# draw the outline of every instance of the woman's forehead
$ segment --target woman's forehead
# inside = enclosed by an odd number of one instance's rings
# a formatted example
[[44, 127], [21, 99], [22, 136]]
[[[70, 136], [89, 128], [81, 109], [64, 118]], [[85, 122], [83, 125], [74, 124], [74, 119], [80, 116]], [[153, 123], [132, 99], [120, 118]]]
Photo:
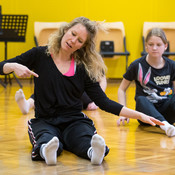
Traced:
[[87, 30], [85, 26], [79, 23], [75, 25], [68, 30], [76, 32], [76, 34], [77, 34], [83, 38], [86, 39], [88, 35], [88, 34]]

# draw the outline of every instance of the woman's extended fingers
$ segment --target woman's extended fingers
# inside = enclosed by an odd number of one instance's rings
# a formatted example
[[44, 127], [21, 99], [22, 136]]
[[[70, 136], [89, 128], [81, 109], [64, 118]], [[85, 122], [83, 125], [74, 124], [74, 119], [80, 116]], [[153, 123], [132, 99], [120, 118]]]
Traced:
[[165, 124], [160, 121], [152, 117], [150, 117], [150, 120], [154, 123], [158, 125], [163, 125]]
[[36, 77], [39, 77], [39, 75], [34, 72], [30, 70], [30, 74]]
[[30, 77], [32, 75], [36, 77], [39, 77], [39, 75], [32, 71], [28, 69], [23, 75], [23, 77]]
[[36, 77], [39, 77], [38, 74], [37, 74], [29, 69], [25, 66], [20, 64], [16, 64], [14, 70], [15, 74], [20, 77], [24, 78], [29, 77], [32, 75]]
[[26, 78], [31, 76], [32, 75], [36, 77], [39, 77], [37, 76], [39, 75], [34, 72], [28, 69], [24, 71], [19, 74], [18, 75], [23, 78]]
[[160, 121], [158, 120], [153, 117], [146, 115], [142, 113], [140, 113], [140, 117], [142, 118], [138, 119], [145, 123], [149, 123], [150, 125], [155, 126], [156, 124], [159, 125], [165, 125]]

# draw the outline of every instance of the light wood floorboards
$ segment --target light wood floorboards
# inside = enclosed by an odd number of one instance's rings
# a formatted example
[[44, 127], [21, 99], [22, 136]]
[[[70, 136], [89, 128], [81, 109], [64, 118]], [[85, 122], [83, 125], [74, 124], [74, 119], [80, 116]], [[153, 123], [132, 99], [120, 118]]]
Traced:
[[[100, 167], [91, 165], [90, 161], [80, 158], [66, 151], [64, 151], [60, 157], [58, 157], [56, 166], [47, 166], [43, 161], [33, 162], [31, 159], [31, 144], [30, 144], [27, 132], [27, 121], [35, 115], [32, 109], [28, 115], [22, 115], [15, 101], [15, 93], [20, 87], [14, 82], [11, 87], [9, 84], [5, 90], [1, 85], [0, 88], [0, 174], [3, 175], [60, 175], [84, 175], [88, 174], [97, 175], [143, 175], [147, 174], [158, 175], [171, 175], [175, 174], [175, 137], [169, 138], [158, 128], [154, 127], [140, 127], [136, 120], [131, 120], [129, 125], [117, 127], [116, 122], [118, 117], [100, 110], [92, 111], [84, 111], [94, 122], [99, 134], [105, 138], [106, 144], [110, 147], [110, 152]], [[106, 92], [109, 97], [114, 100], [117, 100], [117, 90], [119, 85], [119, 81], [109, 81]], [[129, 89], [127, 93], [127, 99], [128, 107], [135, 109], [134, 95], [135, 91], [134, 83]], [[33, 93], [33, 86], [27, 81], [22, 82], [24, 86], [23, 90], [27, 98]]]

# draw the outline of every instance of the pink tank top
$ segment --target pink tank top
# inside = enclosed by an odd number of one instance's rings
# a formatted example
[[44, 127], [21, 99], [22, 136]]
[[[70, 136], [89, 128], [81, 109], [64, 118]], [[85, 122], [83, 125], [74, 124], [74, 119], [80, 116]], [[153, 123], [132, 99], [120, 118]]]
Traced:
[[[62, 75], [69, 76], [74, 76], [75, 72], [75, 62], [73, 57], [72, 56], [71, 64], [69, 69], [67, 73], [66, 73]], [[53, 57], [53, 54], [51, 54], [51, 57]]]
[[73, 76], [75, 72], [75, 62], [73, 57], [72, 56], [71, 64], [69, 69], [67, 73], [63, 74], [66, 76]]

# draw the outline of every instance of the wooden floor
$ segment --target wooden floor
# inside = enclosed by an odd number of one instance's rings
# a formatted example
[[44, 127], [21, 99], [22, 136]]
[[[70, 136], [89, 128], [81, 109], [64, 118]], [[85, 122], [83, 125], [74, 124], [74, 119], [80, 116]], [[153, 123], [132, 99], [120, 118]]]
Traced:
[[[34, 112], [32, 111], [27, 115], [22, 115], [15, 101], [14, 94], [20, 87], [14, 82], [11, 87], [9, 84], [5, 90], [0, 84], [0, 175], [58, 175], [84, 175], [88, 174], [97, 175], [143, 175], [147, 174], [160, 175], [175, 175], [175, 137], [171, 138], [167, 137], [159, 128], [151, 127], [140, 127], [137, 121], [133, 120], [126, 126], [117, 127], [116, 122], [118, 117], [100, 110], [99, 109], [95, 111], [86, 113], [90, 118], [94, 120], [98, 133], [104, 137], [106, 142], [110, 149], [110, 152], [100, 167], [91, 165], [90, 161], [80, 158], [68, 152], [64, 151], [60, 157], [58, 157], [58, 161], [56, 166], [48, 166], [43, 162], [35, 162], [31, 161], [31, 150], [32, 148], [28, 138], [27, 129], [27, 121], [34, 116]], [[120, 83], [116, 81], [109, 81], [106, 92], [109, 97], [117, 101], [117, 90]], [[135, 87], [132, 85], [127, 92], [128, 106], [133, 109], [135, 105], [134, 96]], [[33, 91], [33, 85], [28, 82], [21, 82], [24, 86], [23, 90], [27, 97], [29, 97]]]

